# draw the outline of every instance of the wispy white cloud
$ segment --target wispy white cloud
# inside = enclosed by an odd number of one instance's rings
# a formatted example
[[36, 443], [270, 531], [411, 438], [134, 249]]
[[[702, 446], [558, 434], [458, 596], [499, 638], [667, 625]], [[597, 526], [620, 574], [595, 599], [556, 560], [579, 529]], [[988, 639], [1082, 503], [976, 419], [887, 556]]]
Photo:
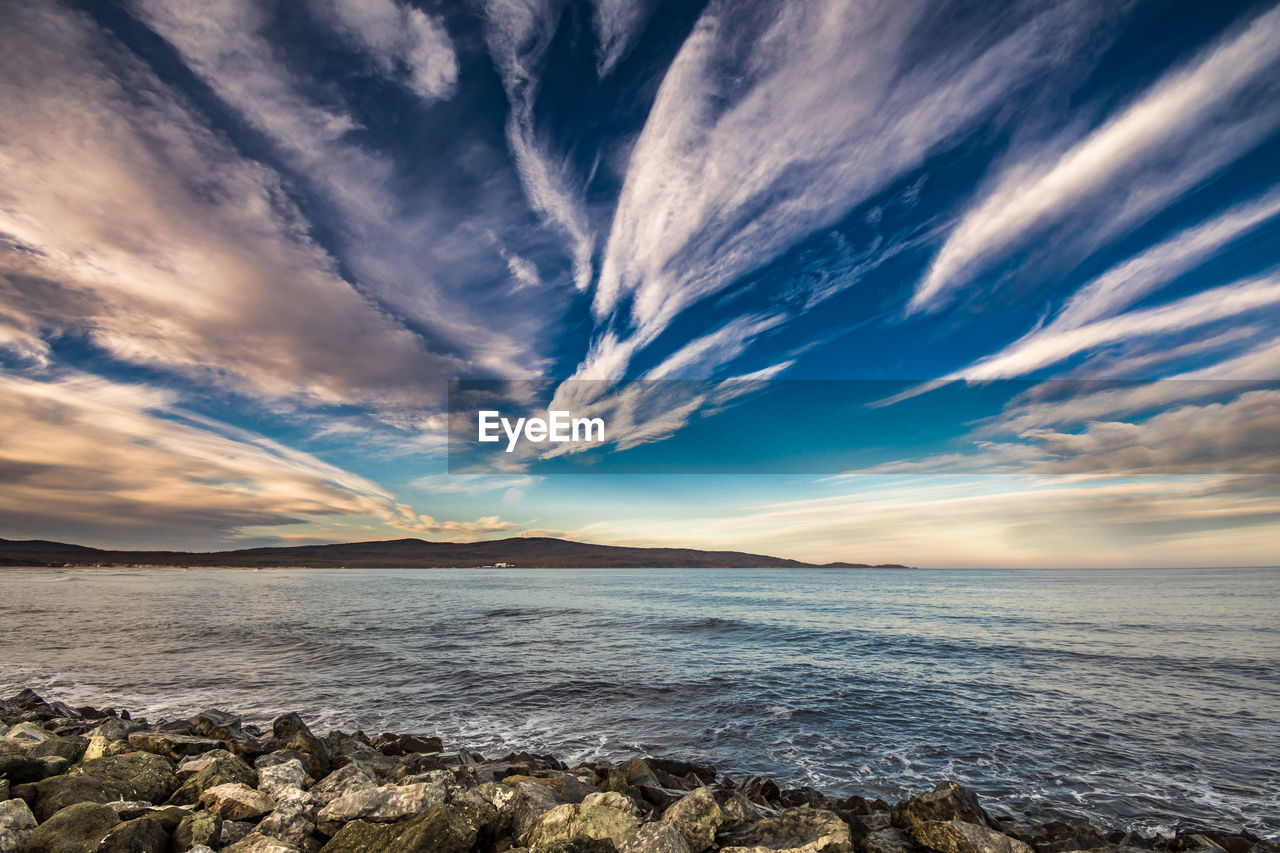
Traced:
[[[190, 68], [251, 127], [266, 135], [292, 169], [302, 176], [336, 216], [344, 261], [359, 286], [379, 302], [426, 329], [455, 352], [484, 370], [518, 374], [539, 371], [546, 361], [534, 347], [546, 318], [522, 302], [506, 305], [481, 298], [476, 279], [488, 265], [497, 281], [505, 264], [477, 234], [495, 229], [497, 222], [459, 222], [453, 213], [437, 207], [406, 204], [397, 193], [397, 163], [349, 137], [359, 124], [334, 94], [291, 69], [263, 31], [266, 25], [264, 8], [248, 0], [210, 0], [206, 3], [177, 5], [165, 0], [133, 0], [142, 19], [172, 45]], [[398, 10], [380, 3], [359, 5], [370, 18], [349, 17], [373, 43]], [[457, 292], [445, 288], [437, 271], [464, 263], [474, 273]], [[334, 10], [350, 9], [344, 0]]]
[[1025, 338], [1017, 344], [958, 372], [952, 377], [978, 381], [1024, 375], [1068, 359], [1077, 354], [1131, 339], [1172, 334], [1274, 306], [1280, 302], [1280, 277], [1267, 275], [1211, 289], [1171, 302], [1077, 325], [1052, 325]]
[[[1086, 242], [1094, 246], [1172, 202], [1259, 143], [1280, 124], [1280, 72], [1280, 6], [1258, 16], [1183, 67], [1167, 73], [1124, 110], [1075, 144], [1048, 156], [1038, 152], [1017, 161], [994, 178], [991, 190], [960, 219], [917, 287], [909, 305], [909, 311], [934, 310], [945, 304], [959, 287], [994, 260], [1025, 244], [1030, 238], [1082, 211], [1089, 211]], [[1251, 96], [1247, 108], [1234, 109], [1245, 95]]]
[[561, 232], [566, 239], [573, 265], [573, 278], [578, 291], [587, 289], [592, 280], [595, 239], [578, 181], [566, 157], [555, 155], [535, 126], [534, 107], [540, 88], [540, 78], [547, 50], [558, 26], [563, 9], [563, 0], [483, 0], [486, 37], [494, 64], [502, 80], [510, 104], [506, 128], [507, 140], [529, 203], [547, 224]]
[[[0, 232], [8, 236], [0, 257], [5, 315], [23, 318], [25, 332], [79, 332], [121, 360], [174, 370], [244, 392], [321, 403], [372, 402], [420, 405], [428, 398], [429, 378], [457, 369], [454, 360], [427, 352], [418, 337], [367, 300], [338, 274], [334, 260], [310, 239], [305, 222], [275, 172], [240, 157], [139, 64], [103, 44], [84, 17], [42, 5], [11, 16], [0, 36], [0, 102], [8, 121], [0, 148], [6, 179], [0, 191]], [[350, 349], [334, 347], [334, 341], [352, 342]]]
[[733, 505], [649, 516], [631, 509], [623, 518], [591, 524], [566, 532], [569, 537], [626, 545], [652, 545], [656, 529], [663, 544], [710, 548], [726, 547], [820, 562], [900, 563], [934, 567], [1094, 567], [1269, 564], [1274, 561], [1274, 540], [1280, 521], [1280, 498], [1273, 479], [1224, 476], [1189, 476], [1126, 481], [1083, 481], [1063, 476], [919, 477], [866, 475], [853, 478], [845, 488], [827, 496], [759, 500], [749, 496], [790, 492], [790, 484], [781, 481], [754, 492], [744, 486], [742, 498]]
[[1067, 3], [1030, 12], [1019, 8], [990, 31], [955, 40], [941, 51], [924, 55], [910, 39], [926, 21], [925, 6], [889, 2], [852, 5], [834, 2], [759, 4], [748, 9], [714, 1], [690, 34], [666, 74], [649, 117], [631, 155], [622, 194], [605, 249], [593, 309], [603, 324], [631, 298], [628, 320], [634, 330], [625, 339], [603, 332], [581, 370], [583, 376], [618, 370], [686, 308], [775, 257], [803, 237], [832, 222], [921, 163], [944, 142], [992, 109], [1034, 70], [1062, 55], [1094, 17], [1087, 4]]
[[0, 374], [0, 465], [6, 485], [0, 493], [0, 515], [8, 533], [42, 532], [78, 540], [103, 536], [114, 541], [199, 541], [211, 546], [251, 529], [312, 525], [314, 534], [343, 519], [367, 519], [381, 532], [390, 529], [468, 538], [514, 527], [495, 517], [472, 520], [441, 520], [419, 513], [373, 481], [266, 438], [183, 410], [175, 393], [66, 372], [45, 381]]
[[390, 0], [315, 0], [318, 11], [336, 25], [336, 29], [369, 55], [384, 75], [393, 80], [401, 80], [418, 96], [428, 101], [450, 97], [456, 88], [459, 70], [457, 58], [450, 38], [441, 20], [415, 7]]
[[597, 39], [597, 72], [602, 77], [607, 76], [624, 56], [628, 53], [652, 11], [652, 0], [592, 0], [592, 20]]

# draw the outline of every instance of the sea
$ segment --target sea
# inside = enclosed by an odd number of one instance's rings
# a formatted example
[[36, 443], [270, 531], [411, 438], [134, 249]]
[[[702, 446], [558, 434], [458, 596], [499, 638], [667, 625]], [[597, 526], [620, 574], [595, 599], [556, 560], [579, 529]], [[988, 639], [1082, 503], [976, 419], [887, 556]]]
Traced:
[[569, 762], [654, 755], [706, 762], [733, 778], [756, 774], [834, 794], [898, 799], [948, 778], [975, 789], [993, 812], [1044, 819], [1086, 820], [1100, 827], [1164, 832], [1191, 825], [1280, 836], [1280, 568], [1161, 570], [519, 570], [0, 570], [0, 696], [28, 686], [54, 700], [127, 708], [155, 720], [221, 707], [260, 724], [285, 711], [299, 711], [316, 730], [415, 731], [493, 757], [521, 749], [553, 754]]

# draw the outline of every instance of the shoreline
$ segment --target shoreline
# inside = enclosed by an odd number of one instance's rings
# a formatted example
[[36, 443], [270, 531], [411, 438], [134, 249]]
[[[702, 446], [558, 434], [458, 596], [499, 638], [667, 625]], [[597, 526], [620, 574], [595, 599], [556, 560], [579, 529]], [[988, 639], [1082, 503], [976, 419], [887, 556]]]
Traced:
[[759, 776], [731, 779], [708, 766], [672, 758], [644, 757], [567, 765], [556, 757], [525, 752], [489, 757], [445, 744], [432, 734], [342, 732], [314, 733], [297, 713], [278, 716], [269, 729], [256, 727], [225, 711], [207, 710], [177, 721], [135, 719], [127, 710], [69, 706], [27, 690], [0, 702], [0, 850], [11, 853], [69, 850], [264, 853], [355, 853], [359, 851], [474, 853], [855, 853], [1142, 853], [1280, 853], [1280, 843], [1242, 830], [1234, 833], [1181, 825], [1173, 836], [1153, 836], [1122, 829], [1058, 821], [1040, 822], [985, 810], [973, 792], [945, 779], [895, 804], [854, 795], [838, 799], [808, 787], [787, 789]]

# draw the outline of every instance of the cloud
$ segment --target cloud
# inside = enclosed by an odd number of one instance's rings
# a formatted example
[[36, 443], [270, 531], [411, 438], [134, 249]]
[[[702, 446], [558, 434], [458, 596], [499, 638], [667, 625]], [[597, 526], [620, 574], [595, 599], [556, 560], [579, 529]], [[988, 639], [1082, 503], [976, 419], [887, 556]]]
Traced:
[[0, 515], [9, 534], [65, 536], [79, 541], [99, 537], [126, 542], [218, 543], [257, 528], [274, 528], [307, 523], [321, 526], [347, 518], [368, 518], [393, 529], [467, 537], [507, 529], [514, 525], [493, 517], [469, 521], [441, 521], [418, 512], [372, 481], [261, 436], [183, 410], [175, 393], [74, 373], [43, 381], [0, 374], [0, 464], [6, 485], [0, 492]]
[[1280, 56], [1280, 6], [1254, 18], [1248, 25], [1206, 50], [1186, 66], [1167, 73], [1122, 112], [1060, 154], [1015, 163], [993, 179], [993, 188], [960, 219], [914, 292], [908, 311], [936, 310], [950, 299], [957, 288], [987, 265], [1072, 215], [1087, 210], [1093, 215], [1087, 238], [1093, 246], [1178, 198], [1262, 141], [1280, 122], [1280, 91], [1276, 66]]
[[[487, 183], [470, 203], [479, 209], [477, 222], [442, 204], [425, 205], [399, 196], [401, 163], [351, 138], [359, 125], [332, 90], [285, 65], [283, 52], [263, 34], [266, 24], [264, 8], [250, 0], [216, 0], [179, 8], [163, 0], [134, 0], [133, 7], [147, 24], [174, 47], [188, 67], [250, 127], [265, 135], [335, 223], [343, 261], [364, 293], [412, 322], [476, 369], [518, 375], [540, 370], [546, 362], [533, 347], [544, 327], [546, 315], [530, 310], [527, 301], [511, 300], [504, 273], [506, 264], [479, 235], [499, 229], [506, 200], [499, 191], [493, 199]], [[391, 11], [377, 3], [364, 7], [371, 17], [362, 24], [371, 28]], [[486, 278], [502, 286], [490, 294], [483, 288]]]
[[[1114, 377], [1138, 378], [1135, 371], [1152, 369], [1156, 365], [1268, 332], [1246, 328], [1227, 329], [1211, 337], [1174, 346], [1171, 341], [1179, 333], [1273, 308], [1280, 300], [1280, 279], [1273, 273], [1209, 289], [1168, 303], [1106, 316], [1117, 309], [1137, 300], [1198, 263], [1227, 241], [1261, 221], [1259, 211], [1280, 212], [1280, 197], [1268, 198], [1273, 208], [1249, 204], [1210, 222], [1194, 227], [1107, 272], [1079, 290], [1052, 321], [994, 353], [936, 380], [926, 381], [872, 405], [879, 407], [904, 401], [954, 381], [985, 382], [1027, 375], [1053, 366], [1085, 352], [1098, 353], [1116, 345], [1144, 342], [1148, 352], [1123, 352], [1113, 359], [1107, 372]], [[1274, 367], [1268, 372], [1251, 374], [1248, 378], [1263, 378], [1274, 374]], [[1088, 372], [1097, 379], [1098, 368], [1094, 365]]]
[[[678, 513], [650, 517], [630, 510], [623, 519], [596, 523], [566, 533], [569, 537], [613, 544], [653, 545], [653, 530], [662, 530], [662, 542], [673, 546], [736, 549], [819, 562], [899, 563], [933, 567], [1095, 567], [1269, 564], [1274, 561], [1274, 539], [1280, 520], [1280, 490], [1274, 478], [1192, 476], [1124, 482], [1080, 482], [1068, 477], [1003, 476], [931, 478], [859, 475], [834, 494], [758, 501], [744, 496], [757, 494], [744, 485], [739, 503], [699, 510], [682, 506]], [[764, 487], [766, 494], [787, 494], [792, 484], [773, 477]]]
[[239, 155], [194, 118], [184, 104], [137, 63], [98, 39], [83, 17], [42, 5], [12, 16], [0, 37], [0, 66], [7, 85], [0, 92], [0, 108], [9, 120], [0, 148], [6, 174], [0, 216], [3, 315], [19, 318], [33, 356], [30, 331], [82, 333], [118, 360], [172, 370], [244, 392], [325, 404], [374, 401], [419, 406], [430, 397], [431, 380], [458, 369], [455, 359], [427, 351], [420, 339], [343, 280], [333, 259], [310, 239], [306, 223], [276, 173]]
[[592, 310], [602, 324], [629, 304], [627, 339], [605, 330], [583, 364], [582, 376], [620, 370], [639, 349], [650, 344], [677, 314], [776, 257], [798, 240], [831, 223], [925, 161], [928, 156], [995, 107], [1033, 72], [1060, 57], [1093, 16], [1088, 6], [1072, 2], [1030, 13], [1024, 7], [939, 46], [920, 36], [929, 19], [923, 6], [886, 2], [854, 5], [834, 2], [761, 4], [750, 10], [714, 1], [694, 28], [668, 70], [632, 155], [604, 255]]
[[578, 290], [587, 290], [593, 275], [594, 236], [577, 181], [567, 158], [555, 156], [535, 128], [534, 107], [540, 87], [540, 76], [546, 52], [556, 31], [563, 8], [562, 0], [484, 0], [485, 32], [493, 62], [502, 80], [510, 104], [506, 130], [507, 140], [529, 203], [548, 225], [559, 231], [566, 238], [573, 265], [573, 279]]
[[412, 6], [399, 4], [391, 0], [315, 0], [318, 9], [332, 18], [337, 30], [356, 44], [372, 58], [384, 75], [393, 80], [402, 80], [419, 97], [429, 101], [446, 98], [452, 95], [456, 87], [459, 72], [457, 58], [445, 27], [439, 19]]
[[652, 11], [652, 3], [648, 0], [594, 0], [592, 7], [592, 21], [597, 39], [597, 71], [600, 77], [607, 76], [617, 64], [630, 50]]
[[1172, 334], [1274, 306], [1280, 301], [1280, 276], [1266, 275], [1207, 290], [1172, 302], [1078, 325], [1054, 324], [1023, 339], [1012, 347], [981, 360], [949, 377], [980, 381], [1027, 374], [1065, 360], [1079, 353], [1137, 338]]

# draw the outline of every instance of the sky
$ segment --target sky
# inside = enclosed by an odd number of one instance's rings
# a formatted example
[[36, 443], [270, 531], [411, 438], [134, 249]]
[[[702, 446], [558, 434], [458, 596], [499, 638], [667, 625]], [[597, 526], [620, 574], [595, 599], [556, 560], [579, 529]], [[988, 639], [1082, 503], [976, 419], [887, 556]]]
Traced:
[[[1268, 3], [1098, 2], [514, 0], [121, 0], [112, 3], [0, 0], [0, 537], [52, 539], [105, 547], [205, 549], [412, 537], [449, 541], [545, 534], [601, 543], [731, 549], [806, 559], [948, 567], [1280, 564], [1280, 5]], [[608, 416], [606, 444], [550, 459], [528, 451], [472, 467], [449, 452], [449, 386], [458, 380], [497, 382], [536, 410], [552, 402]]]

